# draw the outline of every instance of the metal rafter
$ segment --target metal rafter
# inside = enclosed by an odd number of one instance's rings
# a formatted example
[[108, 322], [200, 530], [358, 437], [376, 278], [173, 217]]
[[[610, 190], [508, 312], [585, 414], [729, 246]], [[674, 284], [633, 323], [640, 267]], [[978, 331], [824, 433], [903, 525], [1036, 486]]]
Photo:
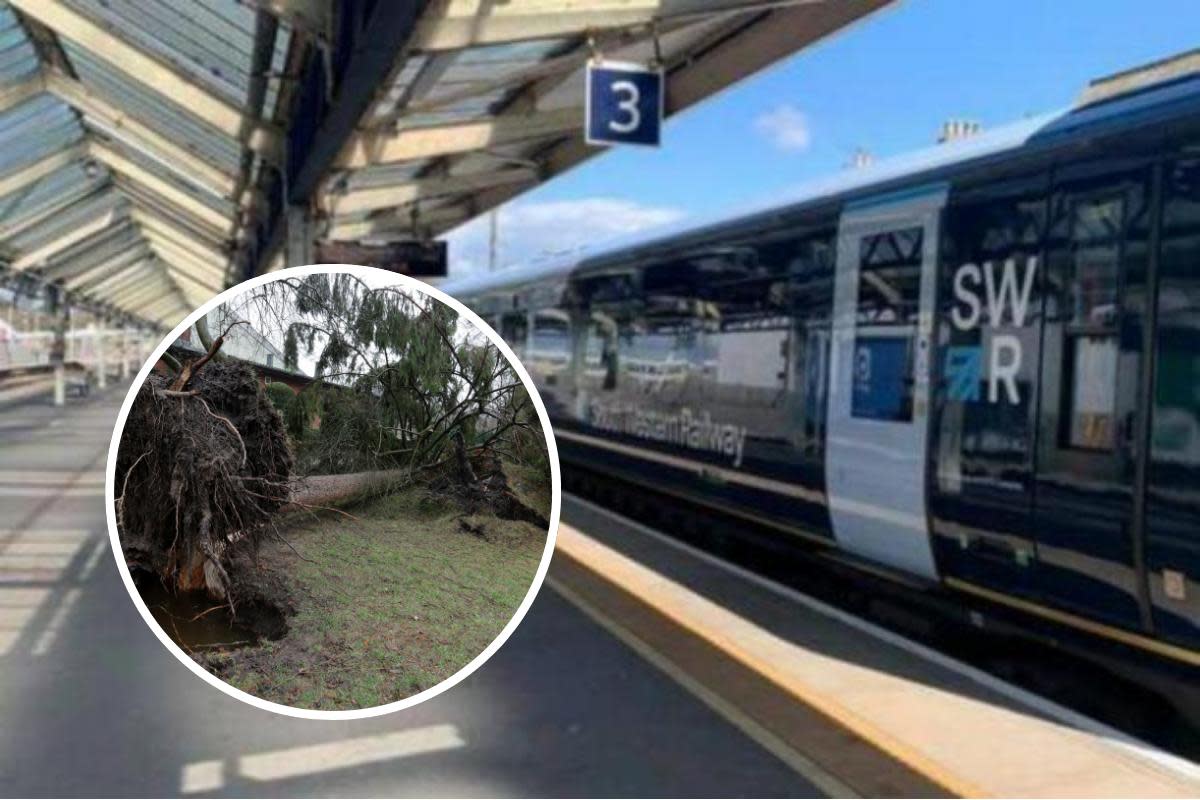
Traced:
[[117, 209], [109, 209], [89, 221], [66, 232], [61, 236], [22, 254], [10, 264], [10, 269], [15, 272], [20, 272], [45, 262], [56, 254], [78, 243], [105, 231], [121, 216]]
[[87, 156], [85, 147], [76, 145], [45, 155], [31, 162], [27, 162], [15, 170], [0, 177], [0, 196], [5, 196], [32, 185], [49, 175], [73, 163], [83, 161]]
[[106, 178], [97, 178], [93, 183], [84, 185], [78, 190], [64, 194], [10, 221], [0, 225], [0, 241], [8, 240], [46, 223], [64, 214], [74, 206], [88, 203], [107, 193], [112, 193], [112, 189]]
[[187, 192], [132, 161], [108, 145], [92, 140], [88, 145], [88, 154], [119, 175], [138, 184], [152, 193], [161, 197], [174, 207], [217, 230], [222, 231], [227, 234], [232, 231], [232, 222], [229, 218], [188, 194]]
[[630, 0], [524, 0], [520, 2], [496, 3], [489, 0], [435, 0], [422, 18], [410, 44], [414, 50], [426, 52], [577, 35], [581, 32], [647, 26], [654, 23], [682, 18], [698, 18], [724, 13], [775, 7], [819, 3], [823, 0], [756, 0]]
[[196, 116], [212, 126], [273, 160], [277, 160], [281, 153], [282, 138], [279, 131], [246, 114], [226, 100], [214, 94], [176, 67], [142, 50], [103, 25], [77, 11], [62, 0], [10, 0], [11, 5], [61, 36], [85, 48], [92, 54]]
[[136, 233], [126, 219], [121, 219], [94, 237], [80, 242], [55, 256], [40, 273], [44, 280], [55, 282], [88, 270], [136, 243], [130, 236]]
[[[410, 36], [427, 0], [365, 3], [359, 0], [345, 2], [339, 8], [341, 16], [337, 35], [328, 40], [330, 75], [321, 53], [311, 47], [303, 72], [288, 137], [287, 160], [283, 176], [274, 176], [275, 186], [263, 186], [263, 196], [275, 198], [261, 213], [246, 256], [246, 271], [251, 275], [264, 270], [271, 257], [283, 245], [288, 206], [308, 207], [328, 172], [380, 90], [397, 66], [397, 55]], [[331, 97], [325, 96], [329, 85], [336, 86]]]
[[383, 187], [354, 190], [343, 193], [326, 194], [321, 198], [320, 206], [323, 211], [335, 217], [346, 217], [350, 215], [407, 205], [426, 199], [475, 191], [493, 186], [519, 184], [525, 186], [536, 182], [540, 177], [540, 171], [524, 167], [441, 177], [431, 177]]
[[0, 114], [19, 105], [40, 94], [45, 90], [40, 72], [34, 72], [19, 82], [7, 85], [0, 89]]
[[148, 256], [151, 252], [145, 242], [129, 243], [125, 249], [101, 262], [71, 275], [60, 277], [66, 287], [70, 290], [78, 289], [85, 292], [88, 288], [117, 273], [126, 269], [135, 262]]
[[354, 169], [376, 164], [395, 163], [468, 152], [577, 131], [582, 128], [583, 121], [578, 107], [509, 115], [474, 121], [407, 128], [393, 133], [364, 134], [355, 139], [336, 165], [341, 168]]
[[234, 198], [238, 177], [228, 172], [225, 168], [198, 155], [195, 151], [175, 142], [146, 125], [79, 81], [58, 72], [49, 72], [44, 81], [46, 90], [74, 108], [88, 124], [106, 135], [146, 153], [165, 166], [175, 171], [186, 180], [224, 198]]
[[245, 0], [248, 4], [273, 15], [310, 35], [327, 38], [332, 27], [333, 11], [333, 0]]

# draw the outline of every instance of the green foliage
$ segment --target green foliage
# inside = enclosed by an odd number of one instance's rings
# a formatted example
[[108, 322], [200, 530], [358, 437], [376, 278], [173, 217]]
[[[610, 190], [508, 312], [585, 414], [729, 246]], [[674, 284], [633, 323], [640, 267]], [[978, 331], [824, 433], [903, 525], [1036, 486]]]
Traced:
[[289, 436], [294, 444], [300, 444], [309, 436], [313, 421], [318, 413], [320, 406], [319, 396], [313, 388], [307, 388], [299, 393], [294, 392], [287, 384], [280, 382], [270, 382], [265, 389], [269, 399], [281, 415]]
[[[334, 273], [309, 275], [284, 283], [295, 299], [284, 341], [285, 364], [295, 365], [301, 351], [316, 362], [316, 375], [339, 389], [325, 389], [320, 431], [310, 432], [301, 460], [318, 471], [344, 471], [402, 466], [419, 467], [446, 457], [459, 439], [470, 448], [507, 447], [511, 456], [525, 463], [535, 463], [545, 447], [528, 398], [510, 367], [493, 346], [460, 322], [454, 309], [432, 298], [395, 287], [370, 287], [352, 274]], [[295, 411], [288, 424], [298, 442], [304, 437], [303, 413]], [[535, 441], [525, 441], [532, 431]]]
[[387, 437], [375, 422], [380, 409], [373, 398], [363, 392], [352, 389], [327, 389], [322, 392], [319, 402], [322, 414], [319, 429], [311, 431], [300, 454], [300, 459], [306, 471], [323, 474], [346, 473], [376, 469], [383, 465], [376, 453], [377, 445], [394, 443], [394, 437]]
[[299, 344], [296, 331], [293, 327], [289, 327], [285, 335], [284, 348], [284, 362], [285, 368], [294, 371], [298, 369], [298, 354]]
[[300, 443], [309, 436], [313, 422], [320, 412], [320, 398], [318, 392], [312, 387], [308, 387], [294, 395], [284, 416], [285, 425], [294, 442]]
[[266, 393], [268, 398], [272, 404], [280, 414], [286, 421], [287, 410], [292, 404], [294, 396], [293, 390], [285, 384], [280, 382], [272, 382], [267, 384], [266, 389]]

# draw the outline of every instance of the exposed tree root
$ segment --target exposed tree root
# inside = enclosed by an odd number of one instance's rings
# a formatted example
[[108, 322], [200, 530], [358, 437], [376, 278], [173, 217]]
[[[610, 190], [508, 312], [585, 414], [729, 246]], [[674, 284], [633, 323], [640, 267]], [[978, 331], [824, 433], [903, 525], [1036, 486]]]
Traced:
[[203, 590], [235, 611], [238, 603], [254, 600], [253, 581], [241, 580], [246, 559], [234, 560], [233, 550], [255, 551], [274, 514], [288, 501], [293, 459], [281, 418], [262, 392], [254, 372], [242, 363], [205, 359], [185, 367], [186, 381], [151, 376], [138, 392], [125, 425], [118, 454], [117, 481], [123, 487], [119, 505], [119, 532], [128, 565], [154, 573], [169, 588], [184, 591]]

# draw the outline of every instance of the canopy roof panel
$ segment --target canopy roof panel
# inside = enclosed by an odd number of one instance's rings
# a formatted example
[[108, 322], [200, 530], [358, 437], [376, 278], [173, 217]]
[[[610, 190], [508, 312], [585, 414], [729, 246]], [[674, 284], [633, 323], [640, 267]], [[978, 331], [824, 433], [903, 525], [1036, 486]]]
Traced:
[[[874, 10], [892, 0], [518, 0], [500, 4], [469, 0], [0, 0], [0, 278], [64, 287], [79, 303], [168, 325], [232, 282], [297, 260], [317, 242], [386, 243], [434, 237], [596, 153], [581, 142], [584, 64], [593, 56], [644, 62], [660, 59], [668, 78], [668, 114], [677, 112]], [[298, 218], [304, 227], [284, 236]]]

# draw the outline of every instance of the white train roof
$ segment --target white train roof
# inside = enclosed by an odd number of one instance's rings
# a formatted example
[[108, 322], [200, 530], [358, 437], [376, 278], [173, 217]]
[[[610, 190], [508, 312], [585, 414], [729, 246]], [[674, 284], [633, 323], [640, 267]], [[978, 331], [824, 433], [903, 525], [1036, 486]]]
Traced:
[[781, 199], [698, 218], [690, 218], [619, 237], [572, 253], [506, 269], [449, 280], [439, 288], [457, 297], [483, 294], [498, 289], [517, 288], [567, 274], [587, 264], [625, 251], [649, 247], [677, 237], [696, 236], [716, 227], [731, 226], [770, 214], [828, 202], [862, 193], [874, 186], [882, 187], [906, 177], [932, 174], [954, 165], [974, 162], [1018, 150], [1037, 141], [1056, 141], [1085, 129], [1091, 130], [1138, 119], [1143, 121], [1174, 112], [1182, 105], [1191, 113], [1200, 113], [1200, 76], [1082, 108], [1070, 107], [1032, 117], [968, 137], [939, 144], [886, 159], [867, 166], [805, 182]]

